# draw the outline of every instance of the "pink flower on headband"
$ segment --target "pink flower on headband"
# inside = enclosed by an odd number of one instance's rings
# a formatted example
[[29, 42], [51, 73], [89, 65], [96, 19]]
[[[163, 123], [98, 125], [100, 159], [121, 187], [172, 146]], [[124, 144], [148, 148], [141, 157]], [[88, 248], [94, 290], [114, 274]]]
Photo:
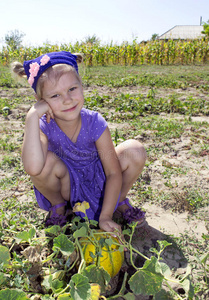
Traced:
[[32, 86], [34, 82], [34, 78], [31, 74], [28, 80], [29, 84]]
[[32, 63], [31, 62], [29, 71], [32, 76], [32, 77], [36, 77], [40, 68], [39, 64], [36, 62], [34, 63]]
[[30, 64], [30, 68], [29, 71], [30, 75], [28, 79], [29, 84], [32, 86], [34, 82], [35, 78], [37, 75], [39, 71], [41, 65], [42, 66], [43, 66], [47, 64], [50, 59], [51, 58], [47, 55], [44, 55], [40, 61], [40, 65], [36, 62]]
[[39, 65], [43, 66], [47, 64], [50, 59], [51, 58], [47, 55], [44, 55], [40, 61], [42, 63]]

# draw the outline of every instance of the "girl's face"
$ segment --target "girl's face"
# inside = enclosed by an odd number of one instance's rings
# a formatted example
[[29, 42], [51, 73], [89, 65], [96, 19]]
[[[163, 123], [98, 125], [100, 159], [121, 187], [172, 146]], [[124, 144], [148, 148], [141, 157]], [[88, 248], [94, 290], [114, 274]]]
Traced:
[[42, 92], [42, 98], [48, 103], [52, 110], [54, 115], [55, 121], [69, 121], [74, 120], [78, 117], [83, 106], [84, 102], [83, 90], [82, 85], [78, 77], [74, 72], [67, 72], [62, 75], [56, 82], [54, 81], [46, 80], [43, 87]]

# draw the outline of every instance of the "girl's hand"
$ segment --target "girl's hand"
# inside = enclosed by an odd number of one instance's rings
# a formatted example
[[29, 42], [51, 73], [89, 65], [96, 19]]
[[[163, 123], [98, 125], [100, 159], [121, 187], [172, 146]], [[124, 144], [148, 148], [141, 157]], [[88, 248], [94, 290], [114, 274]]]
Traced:
[[104, 230], [104, 231], [116, 233], [116, 232], [120, 234], [122, 233], [121, 226], [113, 221], [111, 218], [107, 217], [105, 218], [100, 218], [99, 223], [99, 225], [100, 229]]
[[[124, 236], [122, 233], [122, 230], [120, 225], [116, 223], [110, 218], [100, 218], [99, 223], [100, 230], [101, 229], [105, 231], [114, 233], [112, 235], [116, 237], [120, 237], [118, 241], [122, 244], [126, 243]], [[127, 248], [124, 248], [125, 251], [127, 251]]]
[[48, 103], [44, 100], [40, 99], [42, 100], [38, 100], [30, 110], [29, 113], [32, 112], [36, 112], [39, 118], [39, 119], [45, 114], [46, 114], [47, 122], [49, 123], [51, 118], [54, 119], [54, 116], [51, 108]]

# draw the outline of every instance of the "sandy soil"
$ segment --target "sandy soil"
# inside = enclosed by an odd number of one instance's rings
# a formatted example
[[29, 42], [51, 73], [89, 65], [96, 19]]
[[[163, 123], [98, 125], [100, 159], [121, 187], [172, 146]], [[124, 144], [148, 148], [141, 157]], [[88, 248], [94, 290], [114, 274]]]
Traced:
[[[186, 171], [180, 174], [174, 172], [170, 178], [170, 183], [172, 187], [173, 198], [156, 203], [156, 201], [145, 201], [142, 205], [145, 210], [148, 224], [147, 231], [142, 240], [136, 239], [134, 243], [142, 252], [146, 252], [149, 247], [155, 246], [157, 240], [162, 240], [168, 236], [179, 237], [187, 232], [191, 235], [200, 240], [203, 234], [208, 234], [209, 211], [209, 207], [201, 208], [193, 215], [186, 206], [182, 204], [182, 199], [186, 198], [185, 191], [194, 188], [199, 189], [207, 193], [209, 192], [209, 152], [205, 152], [196, 157], [191, 150], [200, 152], [201, 144], [194, 144], [191, 138], [190, 132], [186, 131], [180, 138], [176, 139], [170, 140], [170, 146], [163, 145], [163, 152], [155, 158], [149, 156], [147, 160], [152, 161], [143, 171], [142, 178], [144, 185], [160, 192], [171, 193], [171, 188], [165, 185], [167, 180], [161, 175], [166, 167], [176, 170], [183, 166]], [[11, 110], [10, 114], [6, 117], [0, 114], [0, 130], [3, 140], [9, 135], [9, 141], [21, 146], [23, 138], [24, 118], [31, 104], [29, 100], [27, 103], [20, 105], [16, 108]], [[14, 195], [18, 201], [22, 203], [26, 201], [33, 201], [34, 196], [28, 194], [31, 190], [31, 185], [23, 172], [18, 185], [8, 190], [2, 189], [0, 192], [0, 202]], [[185, 269], [187, 265], [184, 255], [178, 250], [172, 251], [168, 250], [163, 257], [171, 267]], [[14, 159], [14, 164], [9, 167], [3, 166], [0, 171], [0, 180], [12, 177], [16, 171], [15, 168], [15, 160], [19, 160], [20, 150], [8, 152], [6, 151], [1, 151], [0, 156], [0, 160], [4, 159], [5, 155], [8, 155]], [[156, 142], [148, 133], [142, 136], [136, 134], [135, 138], [143, 143], [147, 147], [154, 145], [158, 148], [162, 148], [162, 145]], [[129, 123], [120, 124], [110, 123], [110, 129], [113, 130], [118, 127], [118, 130], [129, 131]], [[14, 91], [10, 90], [0, 89], [0, 97], [3, 99], [12, 99]], [[193, 122], [209, 122], [209, 117], [203, 116], [192, 117]], [[180, 122], [184, 120], [184, 116], [175, 115], [169, 116], [162, 113], [161, 118], [178, 118]], [[26, 96], [32, 93], [26, 89], [19, 89], [17, 92], [19, 96]], [[133, 203], [137, 204], [134, 197], [135, 190], [130, 192], [130, 199]], [[85, 90], [87, 94], [90, 94], [94, 87]], [[99, 89], [100, 94], [104, 93], [104, 88]], [[116, 93], [117, 91], [109, 89], [109, 93]], [[135, 299], [145, 299], [141, 295]], [[143, 88], [140, 92], [148, 93]], [[136, 92], [134, 87], [129, 91]], [[174, 257], [170, 252], [175, 253]], [[191, 126], [190, 131], [194, 130]], [[105, 93], [107, 94], [106, 88]]]

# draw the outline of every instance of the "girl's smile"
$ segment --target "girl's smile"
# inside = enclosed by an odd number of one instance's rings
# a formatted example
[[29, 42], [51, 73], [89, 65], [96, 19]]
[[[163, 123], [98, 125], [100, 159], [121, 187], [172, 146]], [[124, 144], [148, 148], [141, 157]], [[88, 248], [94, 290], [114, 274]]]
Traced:
[[73, 106], [73, 107], [63, 110], [63, 112], [67, 112], [74, 111], [76, 109], [77, 105]]
[[55, 120], [60, 126], [63, 121], [70, 121], [74, 120], [79, 117], [81, 109], [82, 109], [84, 102], [83, 89], [80, 81], [77, 75], [73, 72], [69, 72], [63, 74], [58, 81], [52, 80], [47, 80], [44, 84], [42, 95], [44, 100], [48, 103], [51, 108], [54, 115]]

